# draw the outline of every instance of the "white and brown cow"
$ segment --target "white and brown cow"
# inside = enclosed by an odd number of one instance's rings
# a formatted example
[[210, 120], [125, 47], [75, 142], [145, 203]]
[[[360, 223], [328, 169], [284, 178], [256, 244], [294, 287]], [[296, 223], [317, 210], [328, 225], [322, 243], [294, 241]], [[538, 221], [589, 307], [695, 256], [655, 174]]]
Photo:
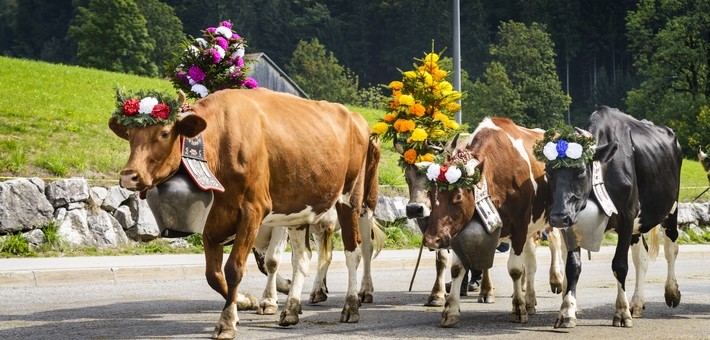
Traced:
[[[584, 130], [578, 130], [578, 134], [593, 137], [597, 144], [594, 149], [593, 160], [579, 166], [557, 167], [548, 167], [547, 171], [552, 194], [552, 203], [549, 216], [550, 223], [553, 227], [566, 229], [573, 240], [584, 240], [583, 233], [600, 239], [605, 229], [614, 229], [619, 236], [611, 267], [617, 282], [617, 296], [613, 318], [613, 326], [633, 327], [632, 317], [639, 317], [644, 307], [643, 288], [645, 274], [648, 264], [648, 251], [642, 241], [642, 234], [661, 224], [665, 230], [664, 253], [668, 264], [665, 288], [665, 299], [668, 306], [675, 307], [680, 303], [681, 294], [677, 284], [674, 270], [678, 247], [677, 211], [682, 155], [679, 144], [674, 133], [670, 128], [656, 125], [646, 120], [640, 121], [615, 109], [601, 105], [590, 117]], [[570, 328], [576, 326], [576, 286], [581, 270], [579, 246], [575, 241], [567, 241], [571, 245], [567, 257], [568, 286], [554, 327]], [[628, 271], [628, 258], [630, 246], [636, 270], [636, 286], [631, 305], [627, 299], [625, 282]]]
[[[543, 131], [539, 129], [529, 129], [515, 125], [509, 118], [486, 118], [478, 126], [462, 148], [453, 150], [451, 156], [456, 158], [458, 153], [468, 153], [471, 159], [479, 162], [476, 167], [486, 181], [490, 197], [502, 220], [501, 238], [510, 238], [511, 248], [508, 264], [508, 271], [514, 283], [512, 318], [514, 322], [526, 323], [529, 314], [534, 314], [536, 302], [534, 279], [536, 268], [534, 242], [527, 242], [536, 233], [546, 226], [545, 213], [549, 200], [549, 192], [545, 177], [544, 164], [536, 160], [532, 153], [534, 143], [543, 137]], [[429, 225], [424, 236], [424, 245], [437, 249], [450, 248], [455, 237], [479, 214], [474, 203], [474, 192], [470, 189], [439, 190], [432, 188], [429, 192], [432, 210], [429, 219]], [[456, 326], [460, 320], [459, 291], [465, 269], [458, 257], [454, 256], [452, 271], [453, 283], [441, 318], [441, 327]]]
[[[340, 317], [340, 322], [358, 322], [360, 301], [357, 289], [357, 268], [363, 254], [360, 247], [361, 235], [370, 235], [370, 221], [377, 202], [377, 169], [379, 158], [379, 143], [371, 139], [368, 125], [363, 117], [338, 104], [308, 100], [264, 89], [218, 91], [194, 103], [190, 112], [183, 115], [173, 124], [128, 128], [112, 119], [109, 125], [117, 135], [130, 141], [130, 158], [120, 173], [121, 185], [130, 190], [143, 191], [154, 187], [170, 178], [181, 166], [181, 138], [202, 135], [205, 141], [205, 154], [209, 168], [226, 190], [222, 193], [217, 192], [203, 232], [207, 280], [210, 286], [226, 299], [212, 338], [232, 338], [236, 337], [238, 287], [246, 271], [246, 260], [253, 247], [260, 225], [289, 226], [290, 241], [294, 252], [294, 280], [279, 323], [285, 325], [297, 323], [300, 310], [300, 292], [308, 265], [305, 246], [306, 225], [316, 223], [333, 208], [341, 226], [349, 278], [345, 304]], [[233, 246], [222, 271], [224, 245], [231, 242]]]

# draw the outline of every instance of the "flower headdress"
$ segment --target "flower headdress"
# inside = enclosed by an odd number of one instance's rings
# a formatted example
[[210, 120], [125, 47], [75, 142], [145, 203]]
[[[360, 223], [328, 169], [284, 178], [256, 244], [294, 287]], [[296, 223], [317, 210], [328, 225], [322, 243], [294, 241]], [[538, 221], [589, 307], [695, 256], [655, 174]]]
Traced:
[[256, 80], [247, 76], [249, 69], [247, 64], [251, 61], [244, 58], [245, 53], [246, 41], [232, 29], [232, 23], [228, 21], [222, 21], [218, 27], [210, 27], [204, 30], [201, 38], [197, 38], [192, 41], [184, 41], [185, 48], [183, 52], [175, 56], [174, 62], [167, 72], [172, 73], [172, 82], [175, 88], [182, 90], [191, 98], [200, 98], [219, 90], [229, 88], [254, 88], [258, 87]]
[[404, 167], [419, 162], [430, 162], [434, 160], [434, 155], [428, 145], [435, 144], [442, 145], [462, 128], [455, 121], [453, 115], [460, 110], [460, 106], [456, 101], [462, 98], [462, 94], [454, 90], [452, 85], [444, 79], [449, 73], [438, 66], [439, 54], [431, 52], [422, 59], [414, 59], [421, 64], [414, 63], [414, 70], [402, 72], [402, 81], [392, 81], [388, 86], [392, 91], [392, 95], [388, 99], [387, 103], [388, 111], [382, 119], [372, 127], [373, 135], [380, 137], [385, 140], [396, 139], [401, 139], [405, 141], [403, 156], [399, 159], [399, 166]]
[[117, 89], [116, 94], [116, 108], [112, 116], [121, 124], [129, 128], [138, 127], [142, 127], [154, 124], [169, 124], [175, 122], [181, 109], [181, 105], [175, 97], [163, 92], [152, 90], [141, 90], [136, 93], [125, 93], [122, 89]]
[[589, 136], [585, 136], [578, 133], [570, 126], [562, 126], [558, 129], [550, 129], [545, 132], [543, 139], [536, 142], [533, 149], [534, 154], [539, 161], [546, 162], [547, 166], [553, 169], [583, 167], [594, 158], [596, 142], [594, 138]]
[[450, 191], [459, 188], [472, 190], [474, 186], [478, 184], [482, 177], [480, 172], [476, 167], [478, 162], [469, 151], [464, 149], [455, 151], [456, 155], [443, 162], [439, 160], [444, 159], [444, 155], [437, 156], [437, 161], [433, 162], [422, 162], [416, 164], [419, 170], [425, 174], [429, 180], [427, 184], [428, 189], [436, 188], [439, 192], [446, 190]]

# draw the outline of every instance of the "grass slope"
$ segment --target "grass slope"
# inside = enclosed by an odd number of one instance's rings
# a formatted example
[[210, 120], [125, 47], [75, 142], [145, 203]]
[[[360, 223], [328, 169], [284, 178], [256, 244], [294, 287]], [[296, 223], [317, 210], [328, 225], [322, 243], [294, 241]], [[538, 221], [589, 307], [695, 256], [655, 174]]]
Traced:
[[[152, 89], [173, 91], [172, 85], [165, 80], [42, 62], [0, 57], [0, 177], [39, 177], [47, 179], [79, 176], [87, 178], [93, 185], [113, 185], [118, 172], [125, 163], [128, 156], [128, 146], [125, 141], [115, 136], [106, 125], [115, 105], [115, 86], [121, 86], [129, 90]], [[402, 171], [397, 165], [398, 154], [392, 151], [391, 143], [383, 143], [382, 161], [380, 167], [380, 182], [383, 186], [383, 193], [394, 193], [406, 195]], [[681, 201], [691, 201], [708, 186], [708, 181], [699, 162], [691, 160], [684, 160], [681, 178]], [[350, 106], [350, 109], [361, 114], [372, 124], [383, 115], [383, 111]], [[710, 200], [710, 193], [704, 193], [698, 201]]]

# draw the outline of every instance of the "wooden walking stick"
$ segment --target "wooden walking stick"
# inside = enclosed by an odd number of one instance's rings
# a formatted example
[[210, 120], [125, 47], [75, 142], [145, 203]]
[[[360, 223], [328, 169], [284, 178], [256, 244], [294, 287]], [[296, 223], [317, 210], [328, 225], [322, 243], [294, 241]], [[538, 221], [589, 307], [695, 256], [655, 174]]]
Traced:
[[420, 262], [423, 249], [423, 240], [421, 245], [416, 263], [411, 281], [410, 280], [409, 292], [411, 292], [413, 284], [418, 268]]

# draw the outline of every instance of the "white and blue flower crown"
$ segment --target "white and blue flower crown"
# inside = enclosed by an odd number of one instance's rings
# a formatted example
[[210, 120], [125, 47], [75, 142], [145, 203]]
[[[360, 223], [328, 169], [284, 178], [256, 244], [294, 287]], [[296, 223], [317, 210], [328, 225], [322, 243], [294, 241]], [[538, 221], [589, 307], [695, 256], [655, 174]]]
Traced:
[[577, 133], [571, 126], [562, 126], [558, 129], [550, 129], [545, 132], [543, 139], [536, 142], [533, 149], [534, 154], [539, 161], [545, 162], [547, 166], [553, 169], [562, 168], [574, 168], [583, 167], [589, 162], [593, 160], [596, 142], [594, 138]]

